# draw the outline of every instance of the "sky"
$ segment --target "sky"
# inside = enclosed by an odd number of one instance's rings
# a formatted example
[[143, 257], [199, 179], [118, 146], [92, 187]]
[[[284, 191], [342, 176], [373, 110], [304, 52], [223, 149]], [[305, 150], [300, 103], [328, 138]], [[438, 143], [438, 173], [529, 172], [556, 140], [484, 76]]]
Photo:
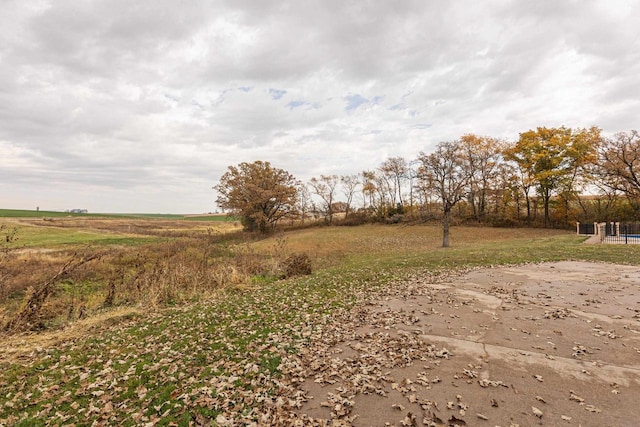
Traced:
[[438, 142], [455, 140], [467, 133], [516, 141], [520, 133], [539, 126], [600, 127], [606, 135], [640, 128], [640, 0], [591, 0], [451, 0], [352, 1], [348, 0], [189, 0], [2, 0], [0, 19], [0, 208], [53, 210], [86, 209], [92, 212], [202, 213], [216, 211], [214, 187], [229, 166], [262, 159], [304, 181], [322, 174], [348, 175], [375, 168], [390, 157], [403, 157], [409, 161], [432, 150]]

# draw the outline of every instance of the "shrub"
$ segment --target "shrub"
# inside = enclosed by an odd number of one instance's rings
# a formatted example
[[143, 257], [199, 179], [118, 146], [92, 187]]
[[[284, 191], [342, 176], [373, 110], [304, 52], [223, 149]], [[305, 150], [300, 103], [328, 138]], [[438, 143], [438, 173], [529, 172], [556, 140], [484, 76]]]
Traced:
[[290, 256], [285, 260], [284, 265], [284, 278], [286, 278], [304, 275], [309, 275], [312, 273], [311, 258], [306, 254], [295, 254]]
[[395, 213], [389, 217], [386, 218], [385, 221], [388, 224], [397, 224], [403, 221], [404, 217], [404, 215], [399, 213]]
[[369, 212], [365, 211], [366, 212], [355, 212], [351, 213], [338, 221], [335, 222], [336, 225], [345, 226], [357, 226], [373, 222], [373, 218]]

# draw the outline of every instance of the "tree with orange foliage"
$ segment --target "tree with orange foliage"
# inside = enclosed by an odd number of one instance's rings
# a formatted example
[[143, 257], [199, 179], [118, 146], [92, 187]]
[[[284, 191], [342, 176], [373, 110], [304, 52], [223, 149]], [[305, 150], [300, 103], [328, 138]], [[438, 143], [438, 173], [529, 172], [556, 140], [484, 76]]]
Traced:
[[219, 195], [216, 201], [221, 208], [229, 210], [240, 217], [245, 230], [266, 233], [274, 229], [280, 219], [292, 214], [295, 210], [298, 182], [291, 174], [281, 169], [272, 167], [269, 162], [257, 161], [251, 163], [243, 162], [236, 166], [229, 166], [227, 171], [221, 178], [219, 184], [213, 187]]
[[465, 163], [470, 177], [468, 199], [471, 206], [474, 217], [479, 221], [483, 220], [486, 214], [487, 208], [487, 199], [490, 192], [497, 189], [497, 185], [496, 181], [499, 175], [499, 167], [502, 162], [502, 152], [504, 148], [503, 143], [499, 139], [483, 136], [483, 137], [472, 134], [465, 134], [460, 139], [465, 159]]
[[543, 203], [544, 209], [544, 226], [549, 226], [550, 222], [549, 207], [551, 198], [555, 193], [573, 191], [576, 176], [583, 167], [594, 161], [600, 141], [600, 129], [596, 127], [574, 130], [564, 127], [554, 128], [538, 127], [535, 131], [531, 130], [521, 133], [518, 141], [512, 146], [505, 150], [506, 158], [515, 162], [526, 177], [523, 182], [535, 185]]

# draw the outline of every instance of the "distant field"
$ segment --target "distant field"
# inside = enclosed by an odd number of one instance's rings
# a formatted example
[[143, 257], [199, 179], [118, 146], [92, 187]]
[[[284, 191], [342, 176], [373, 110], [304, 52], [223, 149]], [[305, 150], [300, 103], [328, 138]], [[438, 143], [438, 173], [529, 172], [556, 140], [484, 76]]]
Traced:
[[222, 215], [210, 215], [184, 216], [183, 220], [184, 219], [190, 221], [239, 221], [239, 218], [231, 216], [226, 215]]
[[189, 219], [177, 214], [175, 218], [166, 217], [114, 215], [106, 216], [90, 216], [84, 215], [35, 217], [27, 215], [21, 216], [0, 215], [0, 223], [16, 231], [16, 240], [8, 246], [16, 248], [51, 248], [59, 246], [82, 245], [134, 245], [175, 238], [201, 236], [211, 232], [224, 233], [239, 230], [240, 224], [226, 217], [216, 218], [210, 216], [190, 218]]
[[33, 227], [25, 227], [17, 226], [18, 231], [17, 235], [17, 239], [11, 246], [19, 248], [22, 247], [28, 248], [39, 247], [48, 248], [63, 245], [109, 245], [113, 244], [118, 245], [128, 245], [145, 243], [153, 240], [153, 238], [122, 235], [112, 233], [89, 230], [81, 230], [57, 228]]
[[117, 218], [137, 218], [154, 219], [177, 220], [202, 221], [234, 221], [238, 219], [223, 214], [201, 215], [166, 214], [130, 213], [115, 214], [95, 213], [76, 213], [53, 211], [20, 210], [8, 209], [0, 209], [0, 218], [17, 218], [50, 217], [54, 218], [73, 217]]
[[45, 217], [59, 217], [78, 216], [82, 217], [91, 216], [96, 216], [96, 214], [84, 214], [63, 212], [49, 211], [23, 210], [0, 209], [0, 217], [15, 218]]

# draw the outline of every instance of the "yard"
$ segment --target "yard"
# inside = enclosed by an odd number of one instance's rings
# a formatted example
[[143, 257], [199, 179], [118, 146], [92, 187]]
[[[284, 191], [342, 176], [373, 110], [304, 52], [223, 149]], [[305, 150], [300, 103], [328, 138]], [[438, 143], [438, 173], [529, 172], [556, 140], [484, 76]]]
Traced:
[[[527, 425], [623, 425], [634, 412], [633, 396], [638, 395], [638, 267], [614, 267], [601, 263], [635, 264], [640, 252], [635, 246], [582, 245], [584, 239], [566, 231], [456, 227], [452, 231], [452, 248], [440, 249], [439, 227], [435, 225], [410, 226], [324, 227], [292, 231], [263, 240], [214, 240], [224, 248], [206, 253], [212, 258], [261, 260], [275, 267], [290, 254], [307, 253], [313, 263], [313, 274], [282, 279], [261, 273], [203, 291], [177, 303], [151, 306], [124, 300], [112, 307], [93, 310], [87, 318], [51, 324], [42, 332], [4, 335], [0, 359], [0, 425], [296, 425], [452, 425], [456, 424]], [[147, 246], [185, 240], [192, 246], [181, 247], [194, 256], [203, 256], [191, 233], [208, 233], [196, 221], [190, 231], [167, 225], [161, 233], [136, 234], [132, 237], [157, 239], [144, 245], [96, 244], [111, 250], [131, 248], [143, 254], [154, 253]], [[60, 244], [45, 244], [45, 249], [60, 250]], [[104, 293], [98, 282], [91, 292]]]

